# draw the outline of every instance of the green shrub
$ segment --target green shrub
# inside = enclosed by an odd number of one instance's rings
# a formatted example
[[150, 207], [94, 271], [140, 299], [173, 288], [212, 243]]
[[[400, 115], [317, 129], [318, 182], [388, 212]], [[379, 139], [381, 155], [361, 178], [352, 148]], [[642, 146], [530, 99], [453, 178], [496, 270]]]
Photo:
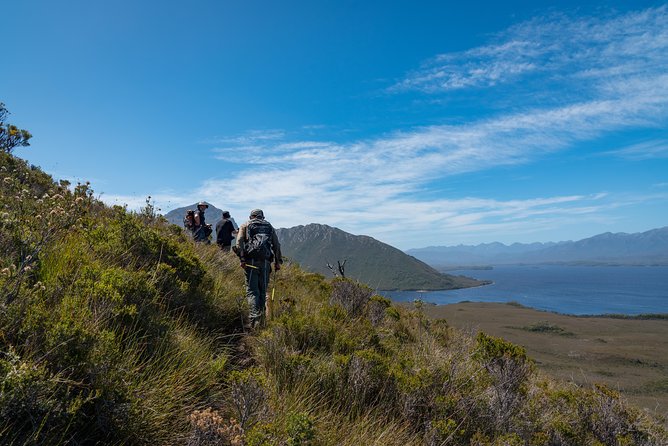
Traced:
[[541, 321], [535, 323], [531, 325], [519, 327], [521, 329], [526, 331], [538, 333], [542, 333], [557, 334], [557, 335], [571, 337], [576, 335], [571, 332], [567, 331], [560, 327], [547, 321]]
[[331, 352], [336, 335], [337, 327], [334, 321], [328, 318], [319, 317], [302, 313], [294, 313], [288, 317], [283, 318], [279, 321], [285, 329], [286, 340], [292, 348], [301, 351], [314, 351]]
[[399, 312], [396, 308], [396, 307], [391, 306], [391, 307], [386, 308], [385, 312], [387, 316], [395, 320], [395, 321], [399, 321], [401, 317]]
[[269, 422], [265, 422], [261, 423], [258, 423], [251, 428], [246, 434], [245, 440], [247, 446], [274, 446], [280, 444], [283, 437], [282, 433], [275, 423]]
[[487, 417], [495, 430], [507, 430], [511, 422], [511, 418], [516, 415], [526, 398], [527, 386], [527, 380], [532, 370], [532, 363], [527, 356], [524, 349], [501, 339], [492, 337], [480, 332], [476, 339], [476, 351], [475, 356], [489, 374], [491, 394], [488, 400], [488, 412]]
[[227, 380], [227, 384], [229, 388], [230, 403], [235, 412], [235, 415], [243, 429], [247, 429], [252, 426], [262, 412], [264, 411], [267, 398], [266, 383], [265, 379], [259, 369], [255, 368], [251, 368], [243, 371], [234, 371], [230, 373]]
[[337, 278], [332, 283], [333, 288], [330, 300], [331, 305], [340, 305], [347, 313], [349, 317], [354, 318], [362, 316], [367, 304], [373, 293], [371, 289], [365, 285], [351, 281], [352, 280], [341, 278]]
[[356, 351], [349, 359], [347, 371], [347, 385], [350, 391], [350, 399], [352, 407], [359, 410], [376, 405], [382, 402], [391, 402], [396, 396], [395, 382], [390, 373], [390, 365], [388, 359], [382, 356], [375, 351], [370, 349]]
[[287, 446], [311, 446], [315, 444], [316, 432], [313, 421], [311, 419], [306, 413], [290, 413], [288, 416], [286, 425], [287, 437]]
[[373, 326], [379, 326], [383, 321], [386, 315], [386, 310], [391, 307], [391, 301], [385, 297], [377, 295], [373, 295], [368, 303], [368, 309], [367, 311], [369, 319]]

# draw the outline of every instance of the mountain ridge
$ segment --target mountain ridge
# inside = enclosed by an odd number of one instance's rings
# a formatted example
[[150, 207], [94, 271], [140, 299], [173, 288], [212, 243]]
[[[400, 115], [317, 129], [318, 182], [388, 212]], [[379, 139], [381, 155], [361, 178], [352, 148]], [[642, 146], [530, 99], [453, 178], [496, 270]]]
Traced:
[[364, 282], [373, 288], [386, 290], [401, 289], [405, 290], [414, 289], [452, 289], [483, 285], [483, 282], [461, 276], [453, 276], [440, 273], [419, 259], [408, 255], [396, 248], [365, 235], [355, 235], [324, 224], [312, 223], [288, 228], [278, 228], [277, 232], [284, 255], [295, 260], [305, 269], [325, 275], [332, 274], [327, 264], [336, 265], [338, 261], [345, 262], [346, 276]]
[[508, 245], [498, 242], [475, 245], [435, 246], [407, 250], [406, 252], [433, 266], [469, 265], [474, 266], [496, 264], [535, 263], [578, 263], [640, 265], [668, 265], [668, 226], [637, 233], [617, 233], [607, 232], [576, 241], [548, 242], [544, 243], [536, 242], [527, 244], [515, 243]]

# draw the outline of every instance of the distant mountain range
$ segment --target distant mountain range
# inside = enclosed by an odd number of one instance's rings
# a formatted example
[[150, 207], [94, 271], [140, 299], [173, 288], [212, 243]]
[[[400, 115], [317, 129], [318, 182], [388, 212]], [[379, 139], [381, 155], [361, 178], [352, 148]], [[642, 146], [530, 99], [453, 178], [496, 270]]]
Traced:
[[305, 269], [332, 277], [332, 271], [327, 267], [328, 262], [336, 270], [338, 261], [345, 262], [345, 270], [346, 276], [363, 282], [375, 289], [386, 290], [420, 290], [451, 289], [478, 286], [485, 283], [467, 277], [442, 274], [423, 262], [406, 254], [398, 249], [367, 236], [357, 236], [326, 225], [310, 224], [286, 229], [281, 227], [277, 232], [284, 255], [296, 261]]
[[668, 226], [640, 233], [605, 233], [577, 241], [522, 244], [516, 243], [508, 246], [501, 243], [492, 243], [476, 245], [438, 246], [406, 250], [407, 253], [441, 270], [456, 266], [474, 266], [524, 263], [528, 264], [547, 263], [638, 265], [668, 265]]

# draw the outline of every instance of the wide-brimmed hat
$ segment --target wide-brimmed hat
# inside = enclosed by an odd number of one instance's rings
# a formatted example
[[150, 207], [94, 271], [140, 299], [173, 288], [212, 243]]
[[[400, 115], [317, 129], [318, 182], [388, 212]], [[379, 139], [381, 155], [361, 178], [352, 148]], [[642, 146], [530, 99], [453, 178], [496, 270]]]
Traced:
[[202, 201], [197, 204], [198, 208], [199, 206], [203, 206], [207, 208], [210, 206], [205, 202]]
[[263, 219], [264, 217], [263, 211], [260, 209], [253, 209], [250, 213], [250, 218], [258, 218]]

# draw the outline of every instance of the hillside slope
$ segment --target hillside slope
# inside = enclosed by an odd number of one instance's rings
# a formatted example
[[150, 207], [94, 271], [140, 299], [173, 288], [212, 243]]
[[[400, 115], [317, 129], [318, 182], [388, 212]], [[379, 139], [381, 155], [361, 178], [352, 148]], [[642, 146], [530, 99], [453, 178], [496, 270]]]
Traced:
[[70, 190], [21, 160], [0, 152], [0, 438], [0, 445], [130, 445], [341, 446], [376, 445], [399, 446], [447, 445], [579, 445], [612, 444], [652, 446], [667, 445], [668, 437], [661, 424], [604, 386], [577, 387], [541, 376], [522, 348], [480, 332], [474, 337], [449, 327], [445, 321], [427, 321], [421, 307], [401, 309], [352, 280], [328, 280], [290, 264], [274, 275], [273, 319], [265, 327], [250, 333], [242, 331], [247, 312], [243, 299], [243, 273], [235, 256], [208, 245], [195, 244], [182, 230], [156, 215], [151, 205], [136, 213], [102, 204], [86, 184]]
[[407, 255], [398, 249], [367, 236], [357, 236], [329, 226], [320, 224], [311, 224], [304, 226], [299, 226], [287, 229], [281, 228], [277, 230], [284, 255], [296, 260], [300, 265], [308, 270], [331, 276], [327, 263], [336, 267], [338, 261], [346, 261], [345, 268], [346, 276], [363, 282], [375, 289], [388, 290], [400, 289], [405, 290], [424, 289], [428, 290], [461, 288], [481, 285], [483, 282], [460, 276], [454, 276], [442, 274], [416, 258]]

